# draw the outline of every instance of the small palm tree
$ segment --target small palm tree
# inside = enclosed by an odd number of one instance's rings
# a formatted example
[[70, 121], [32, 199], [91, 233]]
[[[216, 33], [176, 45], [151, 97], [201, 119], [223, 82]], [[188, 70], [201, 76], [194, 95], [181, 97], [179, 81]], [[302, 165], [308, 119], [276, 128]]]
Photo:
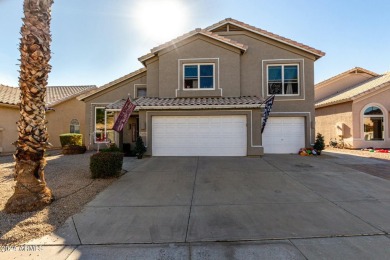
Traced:
[[15, 192], [9, 199], [5, 207], [6, 211], [12, 213], [37, 210], [49, 204], [53, 201], [51, 190], [47, 187], [44, 176], [44, 168], [46, 164], [44, 157], [45, 150], [48, 145], [48, 137], [45, 120], [45, 100], [48, 75], [51, 70], [49, 63], [51, 56], [50, 48], [51, 38], [50, 30], [51, 8], [54, 0], [24, 0], [24, 16], [21, 31], [22, 36], [20, 45], [21, 59], [19, 85], [21, 91], [20, 110], [20, 118], [18, 122], [18, 139], [16, 142], [16, 151], [14, 156], [16, 161], [14, 177], [16, 181]]

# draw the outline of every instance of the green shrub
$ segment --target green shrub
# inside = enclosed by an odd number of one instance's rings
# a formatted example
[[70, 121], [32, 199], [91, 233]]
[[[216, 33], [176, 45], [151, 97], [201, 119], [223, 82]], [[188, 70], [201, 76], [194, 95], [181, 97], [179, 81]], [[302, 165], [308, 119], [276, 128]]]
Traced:
[[75, 145], [82, 146], [82, 142], [83, 136], [82, 134], [70, 133], [65, 133], [67, 134], [62, 134], [58, 137], [60, 137], [61, 146], [63, 147], [66, 145]]
[[137, 158], [142, 158], [143, 154], [146, 152], [146, 148], [142, 139], [139, 135], [136, 140], [135, 150], [134, 148], [134, 150], [136, 154], [139, 157]]
[[92, 178], [106, 178], [120, 175], [122, 169], [123, 159], [123, 153], [117, 152], [99, 152], [95, 154], [93, 154], [90, 158], [90, 167]]
[[115, 145], [117, 144], [111, 144], [109, 148], [101, 149], [100, 152], [121, 152], [120, 149]]
[[62, 149], [62, 153], [65, 155], [82, 154], [86, 152], [86, 146], [72, 145], [64, 145]]
[[316, 149], [318, 151], [324, 150], [325, 146], [324, 137], [322, 134], [318, 133], [317, 134], [316, 138], [313, 148]]

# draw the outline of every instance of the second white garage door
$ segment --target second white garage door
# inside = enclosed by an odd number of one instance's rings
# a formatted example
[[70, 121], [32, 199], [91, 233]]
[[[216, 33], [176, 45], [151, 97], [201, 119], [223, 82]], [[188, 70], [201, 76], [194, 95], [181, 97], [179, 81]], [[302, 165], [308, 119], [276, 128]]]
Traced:
[[305, 147], [305, 138], [304, 117], [269, 117], [265, 128], [263, 134], [262, 139], [263, 141], [264, 153], [277, 153], [281, 154], [292, 153], [298, 153], [299, 149]]
[[246, 116], [242, 115], [230, 116], [152, 116], [152, 152], [153, 156], [246, 156], [247, 152], [247, 135]]

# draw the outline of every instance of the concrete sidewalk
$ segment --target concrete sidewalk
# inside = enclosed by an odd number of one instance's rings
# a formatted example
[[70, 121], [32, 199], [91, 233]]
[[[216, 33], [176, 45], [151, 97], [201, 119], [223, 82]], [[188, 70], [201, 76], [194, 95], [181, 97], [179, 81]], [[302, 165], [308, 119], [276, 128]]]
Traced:
[[1, 258], [25, 256], [64, 259], [274, 259], [387, 259], [390, 255], [390, 181], [347, 167], [357, 162], [378, 167], [387, 162], [341, 155], [331, 156], [326, 154], [318, 157], [302, 157], [295, 155], [267, 155], [261, 158], [199, 157], [155, 157], [142, 160], [135, 165], [125, 162], [124, 167], [128, 172], [88, 204], [82, 212], [73, 216], [54, 234], [29, 242], [39, 246], [27, 253], [9, 249], [0, 254]]

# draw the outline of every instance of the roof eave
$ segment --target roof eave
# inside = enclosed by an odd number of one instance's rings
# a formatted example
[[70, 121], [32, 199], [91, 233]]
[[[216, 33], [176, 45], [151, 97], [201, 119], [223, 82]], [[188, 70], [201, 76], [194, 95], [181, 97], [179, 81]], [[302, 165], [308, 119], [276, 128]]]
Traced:
[[367, 90], [361, 93], [354, 95], [356, 96], [351, 97], [351, 100], [356, 100], [361, 98], [367, 95], [374, 93], [378, 91], [382, 91], [387, 89], [386, 88], [390, 87], [390, 82], [385, 82], [373, 88]]
[[144, 55], [137, 59], [144, 65], [145, 65], [145, 62], [151, 58], [152, 58], [157, 54], [150, 52], [152, 53], [149, 53], [145, 55]]
[[47, 103], [46, 105], [51, 107], [56, 106], [72, 99], [75, 98], [80, 101], [82, 101], [78, 99], [78, 97], [94, 89], [96, 89], [96, 87], [92, 88], [92, 87], [89, 89], [87, 89], [79, 93], [76, 93], [72, 95], [65, 98], [66, 99], [59, 100], [55, 102], [51, 103]]
[[12, 108], [19, 108], [19, 104], [14, 104], [4, 103], [0, 102], [0, 106], [2, 106]]
[[244, 27], [242, 25], [238, 24], [231, 20], [226, 20], [222, 23], [218, 23], [209, 27], [208, 26], [205, 30], [211, 31], [212, 30], [219, 27], [229, 23], [241, 28], [252, 32], [256, 34], [264, 36], [264, 37], [272, 39], [276, 41], [281, 42], [285, 44], [301, 50], [312, 54], [315, 56], [315, 60], [317, 60], [322, 57], [326, 55], [326, 53], [319, 50], [317, 51], [319, 52], [311, 51], [309, 50], [282, 40], [278, 38], [273, 37], [270, 35], [259, 32], [250, 28]]
[[315, 103], [315, 108], [321, 108], [333, 105], [335, 105], [348, 102], [353, 100], [351, 99], [353, 98], [347, 98], [349, 99], [345, 99], [337, 101], [327, 103], [319, 105], [316, 105]]
[[265, 106], [262, 104], [254, 104], [252, 105], [204, 105], [184, 106], [138, 106], [139, 110], [196, 110], [215, 109], [243, 109], [247, 108], [248, 109], [261, 108]]
[[88, 98], [105, 90], [111, 88], [111, 87], [124, 81], [130, 79], [139, 75], [147, 71], [146, 68], [142, 68], [140, 69], [135, 71], [117, 79], [117, 81], [115, 80], [108, 83], [98, 88], [91, 90], [90, 90], [87, 92], [78, 96], [77, 95], [77, 100], [82, 101], [83, 101]]
[[376, 73], [360, 67], [355, 67], [339, 74], [322, 81], [322, 82], [317, 83], [315, 86], [315, 88], [319, 88], [330, 84], [336, 81], [348, 76], [353, 73], [362, 72], [372, 76], [372, 77], [376, 77], [380, 75]]
[[179, 40], [175, 39], [171, 41], [170, 40], [171, 44], [167, 45], [163, 44], [163, 46], [159, 47], [152, 48], [150, 53], [149, 53], [138, 58], [138, 59], [144, 66], [146, 61], [154, 57], [161, 51], [177, 43], [197, 35], [202, 35], [210, 38], [220, 42], [238, 49], [241, 50], [241, 53], [245, 53], [247, 51], [248, 47], [247, 45], [242, 44], [242, 47], [234, 44], [230, 42], [225, 41], [216, 37], [209, 35], [203, 31], [198, 29], [196, 30], [191, 32], [179, 39]]

